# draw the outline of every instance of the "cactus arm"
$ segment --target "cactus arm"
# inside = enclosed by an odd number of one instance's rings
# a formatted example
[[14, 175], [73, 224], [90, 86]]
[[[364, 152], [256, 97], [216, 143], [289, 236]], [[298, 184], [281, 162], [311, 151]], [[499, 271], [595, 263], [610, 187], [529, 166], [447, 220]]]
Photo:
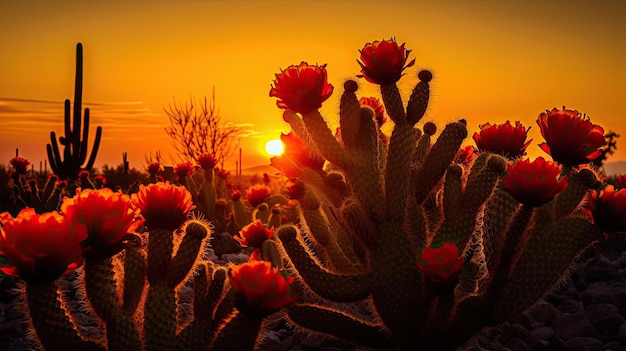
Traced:
[[408, 102], [407, 107], [407, 120], [411, 126], [415, 125], [424, 115], [428, 106], [429, 94], [430, 96], [429, 84], [428, 82], [420, 81], [413, 90]]
[[568, 187], [555, 198], [554, 211], [554, 219], [560, 219], [570, 214], [576, 210], [584, 199], [585, 196], [588, 190], [596, 184], [597, 180], [596, 175], [590, 169], [582, 169], [568, 179]]
[[227, 351], [250, 350], [256, 350], [255, 346], [259, 337], [263, 319], [249, 316], [238, 311], [233, 311], [226, 321], [222, 324], [208, 350], [217, 351]]
[[353, 343], [373, 348], [392, 348], [397, 346], [397, 342], [387, 333], [382, 325], [376, 324], [362, 320], [335, 309], [308, 304], [294, 304], [287, 309], [287, 317], [289, 322], [298, 326], [312, 330], [316, 332], [346, 340]]
[[452, 161], [458, 150], [463, 140], [467, 135], [465, 123], [462, 119], [460, 122], [448, 124], [432, 147], [425, 160], [418, 172], [418, 177], [419, 181], [416, 185], [415, 190], [415, 195], [418, 203], [422, 203], [427, 197], [444, 174], [448, 166]]
[[208, 228], [204, 225], [197, 222], [190, 222], [185, 229], [185, 234], [175, 255], [169, 265], [165, 274], [167, 283], [170, 287], [175, 288], [191, 274], [194, 272], [194, 267], [198, 262], [198, 255], [206, 241], [205, 239], [208, 235]]
[[123, 310], [130, 315], [134, 314], [138, 306], [145, 287], [146, 263], [145, 253], [144, 249], [132, 248], [125, 249], [124, 271]]
[[302, 117], [302, 119], [313, 141], [323, 157], [329, 161], [336, 164], [341, 168], [345, 168], [348, 163], [348, 158], [343, 148], [333, 135], [333, 134], [319, 112], [316, 110]]
[[344, 92], [340, 99], [340, 116], [339, 120], [341, 136], [341, 139], [343, 143], [348, 149], [356, 147], [360, 141], [359, 138], [359, 131], [361, 123], [361, 116], [360, 105], [355, 93], [357, 85], [355, 81], [347, 81], [344, 85]]
[[85, 168], [89, 170], [92, 168], [96, 158], [99, 148], [101, 140], [102, 132], [102, 128], [103, 127], [99, 126], [96, 129], [96, 133], [94, 141], [94, 144], [91, 151], [90, 156], [86, 165]]
[[300, 240], [296, 238], [297, 232], [296, 227], [290, 226], [284, 226], [278, 229], [278, 235], [287, 254], [297, 270], [296, 274], [305, 282], [307, 286], [319, 295], [330, 300], [341, 302], [350, 302], [364, 299], [369, 295], [372, 285], [372, 277], [368, 274], [334, 274], [324, 269], [316, 262]]
[[603, 232], [584, 218], [564, 218], [546, 227], [531, 237], [526, 250], [510, 275], [499, 299], [494, 305], [494, 317], [496, 321], [507, 319], [520, 313], [529, 307], [547, 291], [555, 285], [571, 267], [572, 260], [585, 248], [595, 241], [601, 238]]
[[79, 149], [79, 153], [74, 155], [77, 161], [77, 164], [82, 165], [85, 161], [87, 156], [88, 140], [89, 132], [90, 116], [90, 112], [89, 108], [84, 108], [83, 121], [84, 125], [82, 129], [82, 139], [78, 140], [80, 146]]
[[390, 84], [380, 85], [381, 96], [387, 112], [390, 118], [396, 125], [407, 124], [405, 111], [401, 96], [398, 89], [397, 85], [394, 83]]
[[391, 220], [401, 221], [404, 217], [404, 210], [406, 206], [407, 193], [409, 188], [409, 180], [411, 156], [415, 146], [414, 132], [412, 127], [408, 124], [395, 124], [390, 140], [388, 154], [386, 162], [386, 167], [384, 183], [385, 189], [385, 216]]
[[76, 49], [76, 61], [75, 84], [74, 94], [73, 117], [73, 126], [71, 135], [66, 136], [71, 141], [69, 142], [72, 146], [72, 154], [74, 157], [74, 161], [77, 161], [81, 151], [80, 148], [81, 125], [82, 119], [81, 117], [82, 103], [83, 75], [83, 48], [81, 43], [78, 43]]

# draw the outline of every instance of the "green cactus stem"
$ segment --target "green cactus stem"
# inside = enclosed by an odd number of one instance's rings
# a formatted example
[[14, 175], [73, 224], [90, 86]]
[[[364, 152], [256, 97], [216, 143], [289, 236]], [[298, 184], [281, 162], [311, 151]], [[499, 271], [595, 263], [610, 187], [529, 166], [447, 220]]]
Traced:
[[211, 345], [211, 350], [229, 351], [250, 350], [254, 350], [258, 340], [263, 319], [254, 317], [238, 311], [234, 311], [222, 325], [222, 327], [218, 330], [217, 335], [214, 341]]
[[94, 351], [104, 351], [105, 348], [93, 341], [85, 340], [79, 335], [68, 313], [63, 306], [58, 292], [58, 288], [55, 282], [50, 283], [27, 283], [25, 287], [30, 319], [39, 340], [43, 348], [47, 351], [81, 350]]
[[[51, 143], [46, 146], [48, 159], [53, 172], [58, 175], [61, 179], [76, 179], [80, 170], [92, 170], [100, 144], [102, 133], [102, 129], [99, 125], [96, 129], [96, 134], [89, 158], [87, 160], [90, 116], [89, 108], [85, 108], [84, 115], [81, 114], [82, 104], [83, 74], [83, 48], [81, 43], [78, 43], [76, 49], [76, 66], [75, 89], [73, 109], [73, 120], [71, 112], [71, 104], [69, 99], [65, 100], [64, 118], [65, 130], [65, 136], [61, 137], [57, 140], [55, 132], [50, 133]], [[59, 148], [59, 144], [64, 147], [63, 155], [62, 157]]]

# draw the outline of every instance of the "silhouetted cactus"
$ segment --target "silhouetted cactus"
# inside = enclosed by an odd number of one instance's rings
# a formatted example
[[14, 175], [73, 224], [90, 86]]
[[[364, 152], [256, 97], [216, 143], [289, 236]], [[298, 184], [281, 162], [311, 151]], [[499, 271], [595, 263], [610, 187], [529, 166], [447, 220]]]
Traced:
[[[75, 89], [73, 109], [73, 119], [72, 117], [70, 100], [66, 98], [64, 108], [64, 114], [65, 136], [59, 137], [58, 142], [54, 130], [50, 134], [51, 143], [46, 146], [47, 154], [53, 173], [57, 174], [61, 179], [75, 180], [81, 170], [91, 170], [94, 164], [95, 160], [101, 140], [102, 130], [101, 126], [97, 126], [93, 147], [87, 160], [90, 113], [89, 108], [85, 108], [83, 116], [82, 112], [83, 64], [83, 51], [82, 44], [78, 43], [76, 49], [76, 66]], [[63, 155], [60, 154], [59, 145], [63, 145]]]

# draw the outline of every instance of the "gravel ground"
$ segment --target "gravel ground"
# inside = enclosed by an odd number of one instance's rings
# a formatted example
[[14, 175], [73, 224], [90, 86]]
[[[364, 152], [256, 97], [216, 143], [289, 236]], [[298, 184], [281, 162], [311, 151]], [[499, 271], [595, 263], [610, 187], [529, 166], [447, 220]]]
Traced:
[[[592, 351], [599, 350], [626, 351], [626, 240], [622, 237], [603, 243], [592, 249], [582, 258], [569, 279], [557, 290], [547, 295], [517, 321], [490, 328], [485, 328], [458, 350], [464, 351], [483, 350], [501, 350], [524, 351], [530, 350], [573, 351]], [[366, 348], [352, 346], [333, 339], [324, 339], [304, 332], [292, 330], [278, 317], [268, 323], [268, 329], [264, 331], [264, 339], [260, 347], [260, 351], [364, 351]], [[24, 331], [20, 321], [21, 316], [15, 310], [17, 292], [7, 280], [0, 280], [0, 350], [15, 351], [35, 350], [24, 336]], [[96, 332], [94, 324], [87, 317], [83, 320], [85, 332]], [[231, 257], [238, 261], [240, 257]], [[70, 275], [69, 280], [76, 278]]]

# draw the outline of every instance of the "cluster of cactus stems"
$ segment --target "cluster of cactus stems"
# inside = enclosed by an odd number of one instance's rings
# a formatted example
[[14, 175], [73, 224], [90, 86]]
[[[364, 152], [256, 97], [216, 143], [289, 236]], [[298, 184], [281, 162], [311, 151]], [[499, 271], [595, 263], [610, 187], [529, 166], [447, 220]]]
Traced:
[[[48, 159], [53, 172], [62, 179], [75, 180], [82, 169], [91, 170], [95, 162], [101, 139], [102, 129], [99, 125], [96, 129], [96, 133], [93, 146], [88, 159], [88, 144], [90, 117], [90, 109], [86, 107], [82, 115], [83, 62], [83, 51], [82, 44], [78, 43], [76, 49], [76, 65], [75, 88], [72, 119], [72, 106], [69, 99], [65, 99], [64, 112], [65, 137], [58, 137], [58, 142], [54, 131], [50, 133], [50, 137], [51, 143], [46, 145]], [[63, 155], [60, 151], [59, 145], [63, 145]]]
[[[545, 205], [534, 207], [520, 204], [501, 184], [508, 167], [506, 158], [483, 151], [469, 165], [453, 162], [468, 131], [464, 120], [446, 125], [435, 141], [436, 126], [429, 122], [417, 127], [428, 107], [431, 74], [423, 71], [405, 107], [395, 82], [380, 85], [383, 102], [394, 127], [388, 142], [383, 141], [371, 108], [359, 105], [356, 81], [346, 81], [340, 102], [339, 133], [336, 137], [317, 109], [301, 115], [286, 109], [283, 117], [308, 148], [328, 161], [327, 170], [303, 168], [298, 181], [297, 204], [289, 214], [296, 225], [282, 224], [288, 199], [280, 194], [269, 196], [253, 208], [240, 196], [228, 196], [222, 177], [215, 177], [213, 168], [204, 169], [202, 180], [188, 176], [183, 181], [204, 220], [190, 219], [178, 228], [153, 228], [131, 235], [121, 253], [109, 258], [87, 255], [69, 296], [60, 289], [60, 281], [25, 282], [22, 308], [36, 340], [44, 350], [150, 350], [251, 350], [259, 345], [263, 323], [270, 314], [246, 310], [229, 282], [229, 268], [204, 259], [212, 231], [236, 234], [255, 219], [278, 234], [263, 242], [259, 256], [295, 279], [300, 297], [280, 312], [290, 325], [374, 349], [445, 350], [457, 348], [483, 327], [516, 318], [561, 281], [578, 255], [602, 236], [602, 231], [580, 213], [580, 206], [589, 190], [601, 183], [591, 169], [566, 167], [561, 175], [569, 177], [568, 187]], [[70, 128], [69, 101], [66, 105], [65, 159], [61, 163], [57, 147], [48, 147], [52, 166], [57, 174], [77, 174], [85, 159], [89, 114], [86, 108], [82, 141], [80, 137], [80, 110], [82, 51], [79, 43], [77, 50], [77, 70], [74, 129]], [[455, 279], [440, 281], [430, 279], [418, 266], [427, 249], [451, 244], [457, 248], [462, 265]], [[43, 190], [28, 190], [26, 184], [17, 184], [16, 193], [42, 212], [58, 210], [60, 189], [51, 178]], [[66, 301], [79, 299], [82, 311], [98, 318], [102, 333], [84, 335]], [[179, 302], [183, 286], [192, 289], [192, 310], [183, 312]], [[93, 163], [101, 133], [99, 128], [87, 169]]]
[[[416, 126], [428, 107], [430, 74], [422, 72], [405, 109], [396, 84], [381, 84], [381, 95], [394, 127], [388, 145], [381, 144], [371, 109], [360, 106], [356, 95], [357, 85], [354, 81], [346, 81], [340, 104], [340, 143], [317, 110], [301, 117], [287, 109], [283, 117], [300, 137], [344, 175], [347, 186], [345, 197], [336, 202], [337, 189], [326, 185], [322, 174], [305, 170], [301, 177], [306, 189], [300, 203], [302, 223], [298, 226], [282, 226], [277, 231], [282, 251], [292, 271], [306, 289], [318, 296], [315, 303], [296, 303], [287, 307], [287, 319], [297, 326], [375, 348], [424, 349], [443, 350], [458, 347], [482, 327], [513, 319], [533, 304], [562, 279], [573, 261], [583, 250], [601, 237], [602, 231], [577, 211], [587, 191], [598, 184], [595, 173], [588, 169], [577, 170], [568, 168], [569, 186], [553, 200], [539, 208], [521, 205], [502, 186], [502, 177], [506, 171], [506, 160], [501, 156], [484, 152], [468, 167], [452, 162], [468, 132], [464, 120], [447, 124], [435, 142], [430, 141], [436, 130], [433, 123], [425, 123], [422, 130]], [[449, 242], [458, 247], [465, 262], [459, 273], [458, 281], [444, 283], [428, 280], [418, 268], [419, 257], [427, 247], [437, 248]], [[350, 303], [365, 301], [370, 308], [366, 316], [351, 313]]]

